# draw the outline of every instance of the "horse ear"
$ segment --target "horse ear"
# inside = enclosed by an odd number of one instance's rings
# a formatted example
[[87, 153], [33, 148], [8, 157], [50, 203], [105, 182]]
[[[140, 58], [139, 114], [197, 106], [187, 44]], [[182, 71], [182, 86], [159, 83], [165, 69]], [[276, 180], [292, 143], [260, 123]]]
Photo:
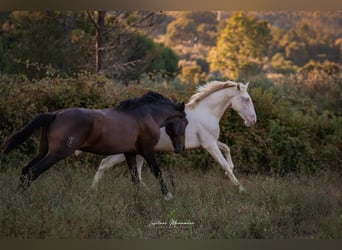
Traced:
[[175, 96], [171, 96], [170, 98], [173, 102], [177, 102], [177, 98]]
[[185, 105], [183, 101], [182, 103], [178, 103], [178, 109], [183, 112], [185, 108]]
[[246, 88], [247, 89], [249, 85], [249, 82], [248, 82], [245, 84]]
[[241, 84], [237, 83], [237, 88], [240, 92], [240, 85]]

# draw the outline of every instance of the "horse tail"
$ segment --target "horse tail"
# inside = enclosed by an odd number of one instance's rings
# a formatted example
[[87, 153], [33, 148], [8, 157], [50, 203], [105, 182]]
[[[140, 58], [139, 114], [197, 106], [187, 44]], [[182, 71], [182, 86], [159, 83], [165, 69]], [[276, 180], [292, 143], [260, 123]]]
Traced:
[[9, 153], [10, 152], [16, 147], [25, 141], [33, 132], [37, 130], [41, 127], [45, 125], [49, 125], [56, 117], [56, 113], [44, 113], [36, 116], [32, 121], [27, 124], [20, 130], [9, 137], [4, 143], [2, 147], [5, 154]]

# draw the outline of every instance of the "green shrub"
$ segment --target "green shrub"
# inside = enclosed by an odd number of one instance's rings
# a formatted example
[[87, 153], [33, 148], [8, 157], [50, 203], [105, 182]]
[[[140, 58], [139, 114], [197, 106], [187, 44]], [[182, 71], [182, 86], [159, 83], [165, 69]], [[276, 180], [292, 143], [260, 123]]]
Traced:
[[[238, 172], [248, 174], [254, 174], [258, 173], [284, 175], [291, 173], [311, 173], [328, 170], [340, 171], [342, 150], [342, 117], [338, 115], [340, 111], [340, 107], [329, 108], [335, 99], [332, 90], [340, 88], [332, 76], [326, 76], [322, 82], [328, 83], [331, 88], [327, 93], [331, 97], [323, 107], [317, 96], [305, 95], [311, 92], [307, 86], [314, 77], [309, 75], [305, 78], [295, 77], [287, 77], [274, 84], [265, 79], [259, 78], [254, 79], [249, 92], [253, 100], [257, 116], [257, 122], [252, 128], [246, 128], [238, 114], [230, 109], [225, 113], [220, 123], [221, 133], [219, 140], [231, 147], [232, 158]], [[196, 85], [192, 84], [183, 84], [177, 79], [160, 83], [145, 78], [137, 85], [123, 86], [102, 77], [85, 74], [81, 74], [74, 78], [45, 78], [34, 82], [23, 77], [9, 78], [3, 77], [0, 82], [0, 138], [2, 142], [13, 132], [19, 129], [39, 113], [72, 107], [102, 108], [115, 106], [121, 100], [140, 95], [149, 90], [154, 90], [171, 98], [186, 102], [195, 91]], [[185, 171], [195, 169], [207, 171], [213, 168], [218, 168], [218, 163], [204, 150], [198, 149], [187, 151], [183, 155], [167, 154], [160, 154], [159, 159], [163, 166], [172, 167], [176, 166]], [[36, 152], [38, 144], [38, 137], [33, 136], [26, 141], [15, 154], [22, 160], [29, 158]], [[71, 160], [80, 161], [83, 165], [97, 165], [101, 156], [88, 155]], [[12, 156], [3, 157], [2, 162], [9, 162]]]

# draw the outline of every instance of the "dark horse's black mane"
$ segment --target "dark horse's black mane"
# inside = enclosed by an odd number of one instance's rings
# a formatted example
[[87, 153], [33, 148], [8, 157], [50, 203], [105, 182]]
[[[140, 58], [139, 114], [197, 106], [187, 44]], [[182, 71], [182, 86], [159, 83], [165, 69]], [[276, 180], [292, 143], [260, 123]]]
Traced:
[[119, 104], [116, 108], [119, 110], [123, 111], [127, 111], [132, 110], [136, 108], [140, 107], [145, 104], [149, 104], [159, 102], [172, 103], [172, 101], [171, 100], [156, 92], [150, 91], [144, 95], [140, 97], [133, 98], [122, 101]]

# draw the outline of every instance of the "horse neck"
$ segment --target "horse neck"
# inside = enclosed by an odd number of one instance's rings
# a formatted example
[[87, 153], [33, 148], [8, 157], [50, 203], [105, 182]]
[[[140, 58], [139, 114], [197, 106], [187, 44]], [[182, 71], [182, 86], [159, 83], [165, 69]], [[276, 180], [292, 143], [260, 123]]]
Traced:
[[152, 116], [155, 121], [159, 126], [165, 122], [170, 116], [174, 115], [174, 113], [170, 111], [172, 110], [171, 105], [153, 105], [155, 106], [151, 107], [151, 111], [149, 112], [151, 116]]
[[231, 101], [234, 96], [234, 92], [233, 88], [227, 88], [215, 92], [211, 94], [197, 104], [194, 109], [197, 111], [201, 112], [206, 111], [215, 116], [219, 120], [221, 119], [224, 113], [231, 104]]

